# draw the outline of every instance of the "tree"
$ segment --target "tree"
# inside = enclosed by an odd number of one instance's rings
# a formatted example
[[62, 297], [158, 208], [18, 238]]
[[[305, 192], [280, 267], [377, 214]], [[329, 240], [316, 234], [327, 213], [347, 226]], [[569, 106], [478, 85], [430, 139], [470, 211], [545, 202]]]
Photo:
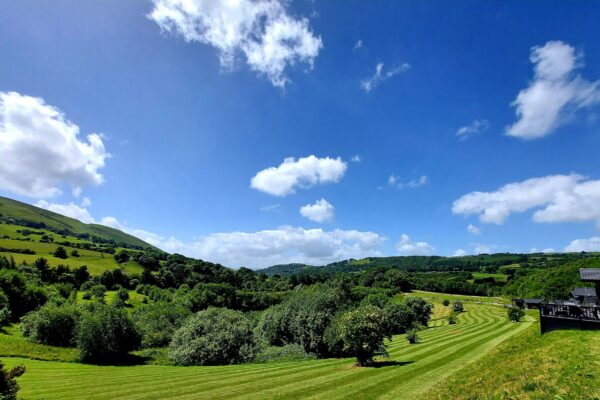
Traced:
[[116, 292], [114, 297], [113, 300], [113, 305], [117, 306], [118, 307], [125, 307], [127, 301], [130, 298], [128, 290], [122, 287], [120, 287]]
[[89, 289], [89, 293], [100, 303], [104, 303], [105, 299], [106, 289], [104, 285], [102, 285], [96, 284], [98, 285], [94, 285]]
[[507, 314], [509, 321], [515, 322], [519, 322], [521, 319], [525, 314], [523, 310], [521, 308], [517, 307], [511, 307], [507, 309]]
[[449, 307], [450, 301], [448, 299], [444, 299], [446, 300], [443, 300], [443, 305], [447, 307], [448, 305]]
[[432, 313], [432, 307], [433, 307], [431, 303], [427, 303], [424, 299], [417, 297], [408, 297], [405, 302], [411, 308], [416, 315], [418, 323], [426, 327]]
[[453, 311], [459, 313], [464, 311], [464, 307], [462, 302], [457, 300], [453, 304]]
[[453, 315], [449, 317], [448, 320], [449, 325], [452, 325], [457, 323], [457, 319], [455, 315], [454, 317]]
[[215, 365], [236, 364], [248, 361], [255, 356], [257, 349], [252, 329], [252, 323], [241, 312], [222, 308], [211, 308], [195, 314], [186, 321], [181, 328], [176, 331], [170, 344], [169, 355], [172, 361], [178, 365]]
[[404, 303], [389, 303], [384, 309], [389, 329], [391, 335], [404, 333], [413, 327], [417, 321], [417, 317], [414, 311], [409, 306]]
[[373, 358], [376, 352], [385, 349], [384, 342], [384, 338], [391, 338], [387, 324], [385, 312], [377, 306], [367, 305], [345, 313], [341, 317], [339, 321], [339, 337], [343, 345], [344, 350], [355, 356], [357, 365], [362, 366], [367, 366], [373, 363]]
[[53, 256], [59, 258], [64, 259], [68, 258], [67, 252], [66, 251], [64, 247], [60, 246], [58, 247], [57, 247], [53, 253]]
[[111, 306], [96, 303], [90, 305], [88, 309], [82, 313], [77, 325], [76, 346], [79, 352], [80, 361], [89, 363], [120, 363], [129, 352], [138, 348], [141, 341], [141, 337], [135, 326], [125, 311]]
[[60, 306], [48, 303], [37, 310], [29, 313], [21, 319], [22, 323], [21, 328], [24, 336], [28, 337], [31, 341], [42, 344], [56, 346], [66, 347], [74, 345], [76, 323], [80, 315], [80, 310], [77, 305], [68, 303]]
[[25, 373], [25, 366], [18, 366], [10, 370], [11, 371], [6, 370], [4, 365], [0, 360], [0, 400], [16, 400], [19, 387], [15, 379]]
[[406, 333], [406, 338], [410, 344], [415, 344], [420, 342], [420, 338], [418, 334], [416, 329], [412, 329]]
[[74, 257], [80, 257], [79, 252], [78, 254], [78, 250], [75, 249], [71, 251], [71, 256]]
[[189, 310], [183, 306], [178, 304], [163, 302], [158, 302], [141, 307], [134, 312], [133, 317], [135, 323], [139, 331], [142, 335], [142, 347], [161, 347], [169, 344], [175, 331], [180, 328], [183, 323], [190, 315]]
[[121, 251], [115, 254], [114, 257], [114, 258], [119, 264], [124, 263], [130, 260], [130, 254], [125, 250], [121, 250]]

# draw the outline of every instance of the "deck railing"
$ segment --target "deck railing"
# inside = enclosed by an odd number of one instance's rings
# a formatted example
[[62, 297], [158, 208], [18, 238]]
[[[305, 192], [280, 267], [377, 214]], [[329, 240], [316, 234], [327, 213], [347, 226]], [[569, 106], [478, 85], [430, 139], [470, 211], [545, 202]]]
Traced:
[[600, 321], [600, 306], [588, 306], [569, 304], [542, 303], [540, 307], [540, 314], [544, 317], [549, 317], [581, 320]]

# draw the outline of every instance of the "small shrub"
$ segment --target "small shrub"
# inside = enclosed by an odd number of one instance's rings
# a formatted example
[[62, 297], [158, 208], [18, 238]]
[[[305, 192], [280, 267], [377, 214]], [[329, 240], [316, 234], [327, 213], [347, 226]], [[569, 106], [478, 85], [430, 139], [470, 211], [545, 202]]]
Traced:
[[0, 399], [5, 400], [16, 400], [19, 387], [15, 379], [25, 373], [25, 366], [18, 366], [8, 371], [5, 369], [4, 365], [0, 360]]
[[11, 319], [12, 314], [8, 306], [6, 305], [0, 307], [0, 327], [4, 326], [9, 324]]
[[126, 312], [120, 309], [102, 304], [92, 304], [82, 315], [77, 324], [76, 344], [79, 351], [79, 356], [82, 362], [97, 363], [107, 363], [120, 362], [129, 352], [138, 348], [141, 341], [140, 334]]
[[65, 304], [61, 306], [53, 304], [46, 304], [39, 309], [29, 313], [21, 319], [22, 323], [21, 329], [24, 336], [28, 337], [31, 341], [42, 344], [55, 346], [66, 347], [70, 346], [74, 344], [75, 332], [77, 321], [80, 315], [80, 309], [75, 304]]
[[86, 300], [91, 300], [92, 298], [92, 294], [89, 292], [84, 292], [82, 296], [83, 299]]
[[413, 329], [412, 329], [408, 331], [406, 335], [406, 338], [410, 344], [415, 344], [420, 342], [420, 338], [417, 332], [417, 330]]
[[455, 324], [457, 323], [457, 319], [456, 316], [450, 316], [448, 319], [448, 323], [451, 325]]
[[187, 320], [181, 328], [176, 331], [171, 342], [169, 354], [172, 361], [178, 365], [213, 365], [236, 364], [246, 362], [252, 359], [256, 352], [256, 347], [251, 322], [240, 312], [223, 308], [209, 308], [195, 314]]
[[507, 309], [507, 314], [509, 321], [515, 322], [519, 322], [521, 319], [525, 314], [523, 310], [521, 308], [517, 307], [511, 307]]
[[456, 312], [462, 312], [464, 311], [464, 307], [462, 302], [460, 301], [455, 301], [453, 304], [453, 311]]
[[134, 312], [133, 316], [134, 322], [142, 336], [142, 347], [159, 347], [168, 345], [171, 340], [174, 333], [190, 315], [189, 310], [181, 305], [161, 302], [143, 306]]
[[78, 254], [78, 250], [72, 250], [71, 255], [72, 257], [76, 257], [76, 258], [80, 257], [79, 252]]
[[66, 251], [64, 247], [60, 246], [58, 247], [57, 247], [53, 253], [53, 256], [59, 258], [64, 259], [68, 258], [67, 252]]
[[449, 307], [450, 301], [448, 299], [444, 299], [446, 300], [443, 300], [443, 305], [447, 307], [448, 305]]

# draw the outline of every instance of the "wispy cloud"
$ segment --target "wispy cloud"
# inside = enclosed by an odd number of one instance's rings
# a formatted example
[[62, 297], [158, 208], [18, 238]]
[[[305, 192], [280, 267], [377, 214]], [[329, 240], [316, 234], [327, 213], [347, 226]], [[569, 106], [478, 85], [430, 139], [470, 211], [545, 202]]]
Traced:
[[393, 77], [394, 76], [407, 71], [410, 67], [410, 65], [406, 63], [391, 68], [386, 70], [384, 67], [384, 63], [381, 62], [376, 65], [374, 75], [366, 79], [361, 81], [360, 85], [363, 90], [368, 93], [380, 84]]
[[488, 129], [490, 125], [488, 121], [484, 119], [476, 119], [468, 125], [461, 127], [456, 131], [456, 135], [460, 140], [464, 140], [473, 134], [477, 134], [482, 132]]

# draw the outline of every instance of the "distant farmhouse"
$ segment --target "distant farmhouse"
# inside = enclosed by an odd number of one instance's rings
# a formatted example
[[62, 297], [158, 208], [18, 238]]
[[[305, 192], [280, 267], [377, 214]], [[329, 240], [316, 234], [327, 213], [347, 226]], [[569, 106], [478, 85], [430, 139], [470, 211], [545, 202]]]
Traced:
[[595, 288], [587, 287], [574, 288], [570, 293], [571, 298], [567, 300], [562, 300], [544, 301], [543, 299], [529, 298], [522, 299], [516, 298], [512, 300], [514, 306], [527, 309], [540, 309], [540, 324], [542, 333], [558, 329], [600, 329], [600, 302], [598, 296], [600, 292], [600, 268], [582, 268], [580, 271], [580, 280], [583, 282], [590, 282], [595, 284]]

